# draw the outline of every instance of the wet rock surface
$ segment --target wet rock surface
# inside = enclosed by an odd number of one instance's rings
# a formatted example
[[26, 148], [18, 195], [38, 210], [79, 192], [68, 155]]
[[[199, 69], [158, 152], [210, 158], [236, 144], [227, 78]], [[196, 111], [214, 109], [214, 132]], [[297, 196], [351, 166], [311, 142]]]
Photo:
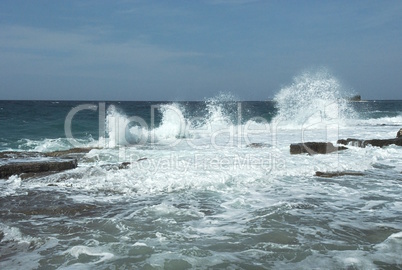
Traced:
[[316, 176], [321, 177], [329, 178], [343, 176], [362, 176], [365, 174], [361, 172], [349, 171], [341, 171], [329, 172], [325, 172], [317, 171], [315, 174]]
[[402, 137], [398, 137], [400, 138], [384, 139], [378, 139], [364, 140], [348, 138], [349, 139], [342, 139], [337, 141], [338, 144], [349, 145], [363, 148], [369, 145], [376, 147], [381, 147], [381, 148], [386, 146], [393, 145], [402, 146]]
[[0, 178], [7, 178], [13, 175], [18, 175], [25, 174], [25, 179], [31, 175], [33, 176], [38, 173], [53, 172], [58, 172], [75, 168], [77, 167], [77, 159], [65, 160], [62, 159], [58, 160], [48, 160], [44, 160], [28, 161], [15, 162], [11, 162], [0, 166]]
[[36, 152], [29, 152], [7, 151], [0, 153], [0, 179], [4, 179], [14, 175], [19, 175], [23, 179], [45, 176], [51, 174], [76, 168], [78, 166], [78, 162], [83, 156], [94, 148], [73, 148], [68, 150], [50, 152], [46, 153]]
[[304, 142], [306, 143], [301, 143], [291, 144], [290, 147], [290, 154], [302, 154], [306, 153], [310, 155], [319, 154], [326, 154], [347, 149], [346, 147], [342, 146], [334, 146], [332, 143], [328, 142]]

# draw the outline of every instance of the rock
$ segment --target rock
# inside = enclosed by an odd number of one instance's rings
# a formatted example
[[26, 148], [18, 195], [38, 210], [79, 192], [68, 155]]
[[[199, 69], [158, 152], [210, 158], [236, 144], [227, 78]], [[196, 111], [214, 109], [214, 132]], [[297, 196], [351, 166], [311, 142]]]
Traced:
[[354, 146], [357, 147], [364, 147], [363, 145], [364, 141], [362, 140], [350, 138], [346, 138], [348, 139], [341, 139], [337, 141], [337, 144], [348, 145]]
[[363, 176], [364, 174], [365, 173], [351, 171], [347, 171], [339, 172], [341, 171], [331, 172], [324, 172], [318, 171], [314, 174], [317, 175], [315, 176], [328, 178], [335, 177], [348, 175], [355, 176]]
[[28, 160], [26, 161], [16, 162], [12, 162], [0, 165], [0, 178], [7, 178], [13, 175], [22, 175], [20, 174], [34, 175], [38, 173], [57, 172], [75, 168], [77, 167], [77, 160], [75, 159], [64, 160], [60, 159], [42, 160]]
[[290, 147], [290, 154], [298, 154], [307, 153], [311, 155], [316, 154], [327, 154], [329, 153], [347, 149], [347, 148], [342, 146], [338, 147], [334, 146], [332, 143], [328, 142], [306, 142], [304, 143], [291, 144]]
[[74, 148], [66, 150], [56, 151], [44, 153], [40, 152], [26, 152], [10, 151], [0, 152], [0, 178], [7, 178], [12, 175], [19, 175], [23, 179], [35, 177], [43, 177], [58, 172], [75, 168], [77, 167], [77, 162], [87, 153], [93, 149], [100, 149], [98, 148]]
[[347, 99], [350, 101], [361, 101], [361, 95], [355, 95], [349, 98]]
[[398, 137], [400, 138], [386, 139], [377, 139], [367, 140], [351, 139], [349, 138], [345, 140], [343, 139], [337, 141], [338, 144], [348, 145], [365, 148], [368, 145], [370, 145], [378, 147], [383, 147], [387, 146], [392, 145], [402, 146], [402, 137]]
[[72, 149], [56, 151], [51, 152], [43, 153], [43, 156], [50, 157], [69, 158], [74, 158], [78, 159], [80, 158], [87, 153], [94, 149], [101, 149], [99, 148], [72, 148]]
[[269, 147], [272, 145], [265, 143], [251, 143], [249, 144], [245, 147], [254, 148], [262, 148]]
[[402, 127], [397, 133], [396, 138], [402, 138]]
[[0, 152], [0, 159], [21, 159], [34, 158], [41, 157], [45, 156], [41, 153], [39, 152], [28, 152], [10, 151], [3, 151], [5, 152]]
[[125, 169], [129, 168], [129, 167], [131, 164], [131, 162], [121, 162], [123, 163], [119, 164], [118, 169]]

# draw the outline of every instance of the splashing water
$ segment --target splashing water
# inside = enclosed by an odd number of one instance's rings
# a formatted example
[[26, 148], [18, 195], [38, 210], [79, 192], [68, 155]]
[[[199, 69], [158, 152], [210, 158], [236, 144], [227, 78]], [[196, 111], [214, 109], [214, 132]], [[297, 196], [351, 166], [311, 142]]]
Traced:
[[183, 114], [184, 110], [179, 104], [174, 103], [172, 104], [161, 105], [159, 108], [163, 115], [162, 118], [161, 125], [155, 129], [154, 128], [154, 133], [156, 141], [164, 140], [168, 140], [180, 138], [185, 138], [189, 136], [188, 131], [188, 122]]
[[353, 117], [354, 113], [352, 107], [351, 109], [346, 100], [341, 95], [343, 88], [338, 79], [333, 76], [326, 70], [320, 70], [316, 72], [307, 72], [295, 77], [293, 83], [289, 86], [282, 88], [280, 92], [275, 96], [274, 100], [278, 109], [278, 113], [273, 121], [282, 125], [289, 125], [294, 127], [307, 126], [319, 126], [320, 124], [337, 123], [343, 123], [343, 120]]
[[[118, 109], [113, 105], [109, 106], [106, 118], [106, 124], [108, 137], [109, 139], [107, 145], [112, 148], [118, 146], [123, 146], [133, 144], [137, 144], [146, 141], [148, 137], [148, 133], [147, 124], [138, 117], [128, 117], [123, 113], [118, 111]], [[141, 125], [134, 125], [135, 122]]]
[[216, 96], [212, 98], [206, 99], [206, 108], [208, 113], [207, 115], [206, 124], [210, 126], [212, 130], [218, 130], [222, 128], [226, 128], [233, 125], [233, 117], [235, 113], [231, 110], [233, 110], [233, 105], [236, 101], [233, 95], [229, 93], [221, 93]]
[[166, 140], [173, 140], [179, 138], [184, 138], [188, 136], [187, 128], [188, 124], [183, 114], [183, 109], [177, 104], [167, 104], [158, 106], [158, 108], [162, 113], [162, 119], [160, 125], [154, 129], [150, 129], [147, 123], [143, 118], [136, 116], [129, 117], [123, 113], [118, 111], [116, 107], [112, 105], [108, 108], [108, 113], [106, 119], [107, 132], [109, 140], [107, 145], [112, 148], [118, 146], [136, 145], [140, 144], [160, 142]]

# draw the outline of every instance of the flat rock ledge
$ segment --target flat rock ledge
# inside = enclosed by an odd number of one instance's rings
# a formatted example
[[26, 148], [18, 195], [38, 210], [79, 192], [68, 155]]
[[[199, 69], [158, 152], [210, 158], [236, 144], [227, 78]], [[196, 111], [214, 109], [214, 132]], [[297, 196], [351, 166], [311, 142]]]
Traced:
[[341, 146], [334, 146], [332, 143], [328, 142], [304, 142], [306, 143], [301, 143], [291, 144], [290, 147], [290, 154], [294, 155], [295, 154], [302, 154], [306, 153], [310, 155], [319, 154], [326, 154], [334, 152], [348, 149], [347, 147]]
[[23, 175], [23, 178], [29, 178], [30, 176], [34, 176], [39, 173], [46, 173], [51, 172], [53, 173], [62, 171], [72, 169], [77, 167], [77, 159], [66, 159], [48, 160], [37, 160], [33, 161], [31, 160], [19, 162], [12, 162], [0, 165], [0, 178], [7, 178], [13, 175]]
[[78, 162], [83, 156], [94, 148], [73, 148], [68, 150], [57, 151], [44, 153], [40, 152], [28, 152], [10, 151], [0, 152], [0, 179], [6, 179], [13, 175], [19, 175], [23, 179], [48, 175], [59, 172], [76, 168], [78, 166]]

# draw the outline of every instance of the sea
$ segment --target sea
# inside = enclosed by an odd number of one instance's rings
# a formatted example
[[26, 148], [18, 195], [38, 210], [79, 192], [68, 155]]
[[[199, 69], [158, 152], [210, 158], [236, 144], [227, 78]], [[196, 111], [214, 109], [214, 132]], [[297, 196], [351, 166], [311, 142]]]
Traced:
[[[402, 124], [402, 100], [364, 100], [352, 103], [347, 97], [351, 95], [334, 75], [305, 73], [295, 77], [289, 85], [279, 89], [271, 101], [241, 101], [229, 93], [221, 93], [201, 101], [188, 102], [154, 101], [0, 101], [0, 151], [49, 152], [83, 147], [92, 149], [80, 158], [77, 168], [53, 174], [24, 179], [16, 174], [0, 181], [0, 269], [402, 269], [402, 147], [393, 145], [381, 148], [368, 145], [364, 149], [350, 144], [347, 150], [325, 154], [308, 154], [290, 155], [289, 144], [305, 142], [330, 142], [336, 145], [337, 139], [394, 139]], [[328, 178], [314, 175], [318, 172], [352, 172], [356, 174]], [[1, 164], [13, 161], [2, 160]]]

